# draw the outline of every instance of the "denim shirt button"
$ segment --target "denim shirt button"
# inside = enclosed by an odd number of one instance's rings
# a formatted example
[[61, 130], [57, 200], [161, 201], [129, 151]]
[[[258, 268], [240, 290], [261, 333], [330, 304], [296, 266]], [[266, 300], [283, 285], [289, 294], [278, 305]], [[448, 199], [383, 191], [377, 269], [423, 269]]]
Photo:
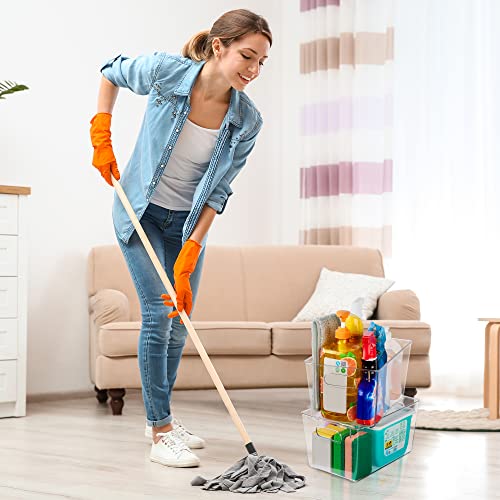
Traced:
[[176, 132], [179, 133], [179, 129], [177, 127]]
[[171, 144], [170, 146], [169, 144], [168, 149], [171, 150], [172, 148]]

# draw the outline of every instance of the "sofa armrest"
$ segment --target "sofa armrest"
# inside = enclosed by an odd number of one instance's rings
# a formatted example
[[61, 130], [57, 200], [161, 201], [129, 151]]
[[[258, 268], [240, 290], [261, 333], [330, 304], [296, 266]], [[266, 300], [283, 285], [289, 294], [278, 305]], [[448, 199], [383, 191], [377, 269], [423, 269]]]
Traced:
[[89, 311], [92, 316], [97, 327], [110, 323], [120, 321], [130, 321], [130, 314], [129, 301], [127, 297], [123, 292], [113, 289], [102, 289], [89, 298]]
[[379, 299], [377, 309], [374, 315], [374, 319], [385, 320], [420, 320], [420, 303], [418, 298], [414, 292], [410, 290], [396, 290], [384, 293]]

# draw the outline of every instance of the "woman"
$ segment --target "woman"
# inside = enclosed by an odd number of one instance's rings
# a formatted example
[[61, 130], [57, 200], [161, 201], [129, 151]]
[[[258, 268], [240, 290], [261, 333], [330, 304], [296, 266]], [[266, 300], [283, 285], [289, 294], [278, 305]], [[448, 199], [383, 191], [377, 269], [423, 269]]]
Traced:
[[[153, 247], [176, 291], [178, 310], [191, 314], [200, 279], [208, 231], [216, 215], [223, 212], [228, 198], [232, 193], [230, 184], [246, 163], [262, 125], [261, 115], [243, 91], [249, 83], [258, 77], [272, 43], [272, 35], [265, 19], [247, 10], [239, 9], [222, 14], [209, 31], [199, 32], [184, 46], [181, 57], [160, 52], [131, 59], [121, 55], [106, 63], [101, 69], [103, 75], [98, 98], [98, 111], [91, 121], [91, 138], [94, 149], [93, 164], [111, 186], [111, 176], [120, 177], [110, 138], [111, 114], [120, 86], [149, 97], [144, 118], [132, 156], [122, 176], [121, 183]], [[141, 305], [142, 323], [138, 349], [138, 356], [147, 421], [146, 433], [152, 427], [151, 460], [168, 466], [181, 467], [199, 466], [200, 460], [189, 448], [202, 448], [205, 441], [191, 433], [172, 416], [170, 405], [171, 395], [187, 333], [149, 258], [120, 201], [115, 193], [113, 216], [116, 235], [136, 288]]]

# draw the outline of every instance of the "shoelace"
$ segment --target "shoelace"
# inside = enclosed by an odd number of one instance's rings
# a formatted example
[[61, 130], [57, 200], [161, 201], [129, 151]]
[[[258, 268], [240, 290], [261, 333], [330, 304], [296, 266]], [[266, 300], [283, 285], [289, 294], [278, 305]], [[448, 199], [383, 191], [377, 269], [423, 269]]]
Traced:
[[181, 437], [187, 440], [192, 433], [187, 430], [180, 421], [174, 418], [173, 421], [175, 425], [174, 429], [180, 436]]
[[189, 448], [181, 441], [176, 439], [172, 436], [171, 431], [166, 433], [157, 433], [157, 436], [160, 436], [160, 441], [170, 449], [172, 450], [178, 458], [182, 452], [188, 450], [189, 452]]

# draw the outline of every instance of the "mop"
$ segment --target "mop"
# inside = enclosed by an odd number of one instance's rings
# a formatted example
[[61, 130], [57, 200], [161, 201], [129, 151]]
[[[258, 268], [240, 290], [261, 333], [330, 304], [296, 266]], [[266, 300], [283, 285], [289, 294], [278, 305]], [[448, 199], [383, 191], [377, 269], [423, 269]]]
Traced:
[[[190, 483], [194, 486], [201, 486], [206, 490], [221, 490], [242, 493], [273, 492], [281, 491], [292, 492], [305, 485], [305, 477], [296, 473], [288, 466], [280, 463], [273, 458], [265, 455], [259, 455], [221, 381], [185, 310], [182, 310], [179, 314], [205, 366], [243, 441], [248, 455], [237, 462], [222, 474], [210, 480], [198, 476]], [[111, 178], [116, 192], [131, 220], [158, 274], [176, 307], [176, 293], [157, 257], [121, 185], [112, 175]]]

